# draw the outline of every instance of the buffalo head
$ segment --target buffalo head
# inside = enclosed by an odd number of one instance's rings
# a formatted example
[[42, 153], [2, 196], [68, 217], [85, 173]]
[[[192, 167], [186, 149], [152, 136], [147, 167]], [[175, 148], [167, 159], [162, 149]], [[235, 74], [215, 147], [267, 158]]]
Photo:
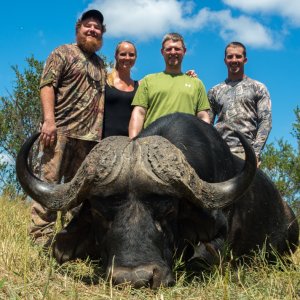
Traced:
[[196, 245], [195, 251], [187, 259], [198, 257], [209, 260], [216, 256], [226, 237], [227, 222], [221, 210], [230, 205], [243, 195], [251, 183], [256, 171], [256, 159], [252, 149], [241, 135], [239, 135], [245, 149], [247, 158], [243, 170], [233, 178], [220, 183], [209, 183], [201, 179], [180, 150], [162, 136], [149, 136], [132, 141], [125, 137], [112, 137], [102, 140], [88, 155], [72, 181], [64, 184], [50, 184], [42, 181], [33, 175], [27, 163], [27, 157], [37, 134], [24, 144], [17, 158], [17, 174], [22, 187], [30, 196], [48, 209], [56, 211], [60, 210], [65, 211], [81, 205], [80, 213], [57, 235], [54, 247], [54, 255], [59, 262], [77, 258], [91, 257], [101, 259], [106, 268], [107, 272], [115, 284], [129, 282], [136, 287], [145, 286], [157, 287], [161, 285], [170, 285], [175, 282], [171, 271], [176, 249], [184, 249], [187, 239], [190, 244]]

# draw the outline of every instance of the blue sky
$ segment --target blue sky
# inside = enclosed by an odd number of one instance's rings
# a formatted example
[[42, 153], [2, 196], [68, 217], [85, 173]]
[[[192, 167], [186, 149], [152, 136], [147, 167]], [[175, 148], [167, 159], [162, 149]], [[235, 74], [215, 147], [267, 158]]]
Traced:
[[227, 71], [223, 61], [225, 45], [234, 39], [243, 42], [247, 47], [248, 62], [245, 68], [247, 75], [266, 84], [271, 94], [273, 118], [273, 127], [268, 142], [273, 142], [282, 137], [296, 147], [296, 140], [291, 136], [292, 124], [296, 119], [293, 111], [300, 102], [299, 86], [300, 82], [300, 0], [213, 0], [184, 1], [168, 0], [105, 0], [91, 1], [79, 0], [25, 1], [18, 0], [1, 2], [0, 35], [1, 39], [0, 56], [0, 96], [7, 96], [12, 89], [14, 74], [10, 66], [17, 65], [22, 69], [25, 64], [25, 58], [33, 54], [36, 59], [44, 61], [53, 49], [61, 44], [74, 42], [75, 38], [74, 26], [76, 21], [82, 12], [91, 8], [99, 9], [104, 15], [107, 31], [104, 36], [104, 44], [100, 52], [112, 60], [116, 44], [122, 40], [131, 40], [136, 44], [138, 51], [138, 58], [133, 71], [133, 79], [139, 79], [147, 74], [163, 70], [164, 64], [160, 51], [162, 37], [165, 33], [173, 31], [181, 33], [186, 40], [187, 52], [184, 61], [184, 70], [195, 69], [199, 77], [208, 89], [226, 78]]

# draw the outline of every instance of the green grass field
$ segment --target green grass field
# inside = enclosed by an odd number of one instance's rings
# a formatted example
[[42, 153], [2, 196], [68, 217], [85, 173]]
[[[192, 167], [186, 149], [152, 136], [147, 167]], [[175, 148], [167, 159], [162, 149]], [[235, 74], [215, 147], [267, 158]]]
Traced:
[[263, 258], [263, 253], [258, 253], [250, 264], [235, 268], [226, 263], [198, 278], [189, 279], [184, 272], [176, 272], [177, 283], [174, 287], [155, 290], [145, 289], [135, 290], [128, 286], [120, 288], [114, 287], [100, 275], [100, 270], [95, 262], [83, 261], [68, 263], [61, 266], [38, 246], [32, 244], [28, 236], [28, 229], [30, 221], [30, 212], [29, 205], [19, 200], [11, 200], [2, 196], [0, 200], [1, 209], [0, 216], [0, 299], [111, 299], [155, 299], [159, 300], [176, 299], [256, 299], [300, 299], [300, 253], [299, 249], [291, 258], [292, 263], [286, 265], [279, 261], [275, 264], [269, 266]]

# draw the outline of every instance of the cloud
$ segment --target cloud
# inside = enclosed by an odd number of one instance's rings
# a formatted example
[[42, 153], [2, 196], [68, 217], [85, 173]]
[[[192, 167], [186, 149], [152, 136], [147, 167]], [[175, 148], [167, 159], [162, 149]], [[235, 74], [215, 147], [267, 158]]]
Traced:
[[218, 27], [220, 36], [226, 41], [238, 40], [246, 44], [256, 48], [271, 48], [276, 49], [281, 47], [283, 36], [269, 29], [253, 19], [244, 15], [234, 18], [229, 10], [224, 10], [217, 12], [211, 12], [210, 15], [211, 23], [215, 23]]
[[239, 0], [222, 0], [227, 5], [233, 7], [248, 13], [261, 13], [269, 15], [278, 15], [286, 19], [285, 21], [291, 25], [296, 26], [296, 27], [300, 26], [300, 1], [298, 0]]
[[[241, 15], [233, 16], [230, 10], [213, 11], [207, 8], [203, 8], [197, 11], [195, 1], [161, 0], [129, 0], [125, 1], [117, 0], [96, 0], [88, 6], [88, 9], [95, 8], [101, 10], [104, 15], [107, 28], [107, 36], [118, 38], [131, 38], [144, 41], [154, 38], [161, 38], [166, 33], [172, 31], [183, 32], [198, 32], [205, 29], [212, 30], [217, 33], [227, 42], [233, 40], [238, 40], [243, 42], [250, 46], [258, 48], [280, 48], [284, 37], [283, 33], [272, 30], [253, 17], [246, 15]], [[231, 6], [246, 11], [250, 11], [246, 6], [246, 1], [241, 1], [245, 6], [236, 7], [239, 2], [234, 0], [224, 0], [223, 2]], [[259, 0], [252, 0], [248, 2], [260, 3]], [[269, 1], [260, 0], [263, 2], [273, 2]]]
[[[175, 0], [129, 0], [125, 1], [117, 0], [96, 0], [87, 8], [96, 8], [102, 11], [104, 15], [108, 30], [107, 34], [114, 37], [131, 36], [142, 40], [146, 40], [153, 37], [161, 37], [161, 35], [169, 31], [175, 24], [179, 24], [179, 28], [183, 25], [184, 21], [181, 14], [185, 11], [183, 3]], [[191, 9], [190, 4], [188, 9]]]

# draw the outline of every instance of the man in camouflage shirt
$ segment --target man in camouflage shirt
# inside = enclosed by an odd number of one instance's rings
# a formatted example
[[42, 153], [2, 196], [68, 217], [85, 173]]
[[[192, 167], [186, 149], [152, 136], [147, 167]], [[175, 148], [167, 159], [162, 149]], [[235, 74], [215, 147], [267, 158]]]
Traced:
[[[96, 143], [101, 140], [104, 105], [105, 70], [103, 60], [95, 53], [102, 47], [102, 36], [106, 30], [103, 16], [98, 10], [89, 10], [83, 14], [76, 24], [76, 43], [63, 45], [55, 49], [50, 55], [47, 60], [41, 77], [40, 92], [43, 116], [40, 139], [41, 165], [41, 176], [45, 181], [58, 183], [62, 180], [66, 182], [71, 180], [86, 156]], [[47, 236], [52, 234], [57, 214], [50, 212], [37, 203], [33, 201], [32, 212], [32, 224], [30, 232], [34, 240], [43, 242]]]
[[211, 123], [214, 124], [217, 115], [217, 120], [215, 126], [218, 131], [229, 146], [232, 152], [238, 156], [244, 159], [244, 153], [243, 148], [239, 140], [232, 130], [238, 130], [243, 133], [252, 145], [256, 154], [258, 167], [260, 164], [260, 155], [270, 132], [272, 120], [271, 115], [271, 102], [269, 93], [265, 85], [244, 75], [244, 66], [247, 61], [246, 53], [246, 49], [244, 45], [238, 42], [232, 42], [225, 47], [225, 58], [224, 60], [228, 70], [228, 78], [223, 82], [215, 86], [208, 91], [208, 97], [211, 107], [210, 115]]

